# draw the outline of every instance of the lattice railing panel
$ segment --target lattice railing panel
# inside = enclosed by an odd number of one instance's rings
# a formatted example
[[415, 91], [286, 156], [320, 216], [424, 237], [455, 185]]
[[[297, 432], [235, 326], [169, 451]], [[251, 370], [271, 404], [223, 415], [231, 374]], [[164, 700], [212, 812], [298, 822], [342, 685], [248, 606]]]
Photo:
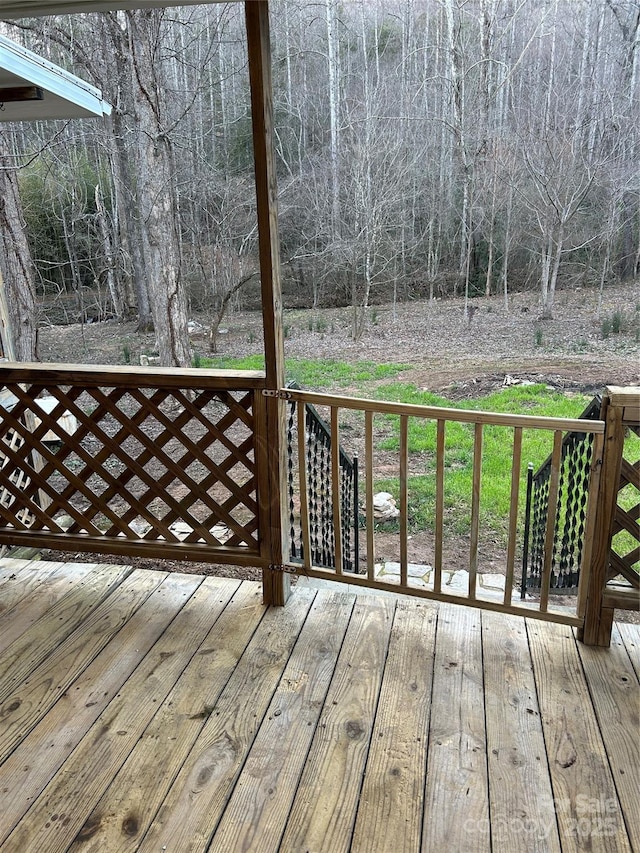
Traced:
[[638, 435], [633, 429], [627, 433], [622, 462], [613, 531], [608, 576], [609, 581], [621, 578], [634, 589], [640, 589], [640, 458], [632, 462], [624, 457], [637, 454]]
[[[31, 541], [61, 539], [97, 545], [111, 539], [141, 547], [157, 545], [193, 546], [201, 559], [217, 558], [214, 551], [240, 549], [246, 554], [259, 554], [257, 486], [253, 389], [239, 391], [202, 387], [128, 387], [19, 383], [5, 383], [3, 396], [12, 402], [0, 408], [0, 437], [2, 457], [0, 488], [6, 497], [0, 506], [0, 537], [14, 541], [18, 533], [28, 534]], [[40, 464], [33, 464], [36, 450]]]

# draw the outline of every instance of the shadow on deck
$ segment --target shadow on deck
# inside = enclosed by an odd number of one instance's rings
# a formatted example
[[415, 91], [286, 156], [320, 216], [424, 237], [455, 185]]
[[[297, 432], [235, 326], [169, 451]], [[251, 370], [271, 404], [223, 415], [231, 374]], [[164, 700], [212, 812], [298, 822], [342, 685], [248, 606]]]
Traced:
[[260, 584], [192, 575], [136, 571], [122, 567], [3, 560], [0, 567], [0, 850], [13, 853], [79, 851], [332, 851], [528, 851], [640, 849], [638, 811], [640, 626], [616, 624], [610, 649], [583, 647], [570, 627], [420, 600], [298, 588], [284, 608], [264, 608]]

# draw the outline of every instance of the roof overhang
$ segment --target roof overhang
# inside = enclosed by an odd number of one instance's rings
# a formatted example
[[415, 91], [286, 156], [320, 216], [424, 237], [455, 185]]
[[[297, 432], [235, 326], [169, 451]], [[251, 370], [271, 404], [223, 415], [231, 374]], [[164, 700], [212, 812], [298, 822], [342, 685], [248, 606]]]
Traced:
[[[0, 19], [14, 19], [34, 16], [92, 12], [99, 11], [123, 10], [191, 5], [202, 5], [203, 0], [0, 0]], [[228, 2], [228, 0], [204, 0], [204, 2]]]
[[[16, 43], [0, 35], [0, 122], [63, 119], [109, 115], [112, 107], [103, 100], [101, 91], [93, 87], [56, 65], [47, 61]], [[2, 5], [0, 0], [0, 14], [2, 14]]]

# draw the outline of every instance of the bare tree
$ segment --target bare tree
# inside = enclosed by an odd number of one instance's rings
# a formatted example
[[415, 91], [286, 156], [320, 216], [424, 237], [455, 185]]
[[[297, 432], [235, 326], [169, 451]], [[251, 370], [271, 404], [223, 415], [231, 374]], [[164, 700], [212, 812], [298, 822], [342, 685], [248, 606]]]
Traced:
[[26, 236], [18, 184], [19, 161], [15, 153], [10, 131], [0, 128], [0, 268], [6, 291], [10, 323], [16, 358], [21, 361], [35, 361], [37, 357], [37, 310], [34, 290], [32, 258]]
[[162, 65], [159, 61], [162, 34], [163, 12], [156, 10], [140, 10], [126, 13], [132, 68], [132, 84], [134, 95], [134, 108], [137, 125], [137, 158], [138, 202], [142, 224], [145, 269], [151, 308], [161, 362], [166, 365], [187, 366], [191, 362], [187, 324], [186, 296], [181, 280], [181, 260], [178, 209], [174, 177], [176, 173], [171, 135], [171, 120], [165, 98], [167, 86]]

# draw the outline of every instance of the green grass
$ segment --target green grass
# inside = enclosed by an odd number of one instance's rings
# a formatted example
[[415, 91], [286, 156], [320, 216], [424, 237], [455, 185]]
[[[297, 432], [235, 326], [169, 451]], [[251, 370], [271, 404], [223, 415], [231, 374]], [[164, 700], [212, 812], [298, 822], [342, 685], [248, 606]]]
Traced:
[[[409, 369], [411, 365], [395, 364], [378, 364], [371, 361], [359, 361], [350, 363], [334, 360], [324, 360], [288, 358], [285, 363], [287, 381], [296, 381], [302, 388], [317, 390], [347, 386], [393, 378], [403, 371]], [[261, 354], [241, 358], [219, 357], [201, 358], [200, 367], [205, 368], [248, 370], [264, 370], [264, 358]]]
[[[431, 406], [560, 417], [577, 417], [590, 400], [584, 396], [568, 397], [539, 385], [508, 388], [482, 398], [455, 403], [407, 384], [395, 383], [378, 387], [375, 394], [381, 399]], [[480, 515], [481, 529], [495, 535], [502, 544], [506, 540], [510, 503], [513, 428], [486, 425], [483, 431], [482, 484]], [[445, 525], [459, 533], [468, 533], [471, 515], [474, 425], [447, 422], [445, 436]], [[409, 421], [408, 442], [411, 475], [408, 482], [409, 525], [412, 530], [433, 528], [435, 508], [436, 423], [412, 417]], [[537, 469], [552, 450], [552, 432], [524, 429], [523, 434], [520, 510], [522, 514], [528, 461]], [[388, 426], [387, 435], [378, 445], [382, 450], [397, 451], [399, 447], [399, 417], [391, 415], [383, 416]], [[376, 482], [375, 489], [388, 491], [398, 498], [398, 479], [385, 479]]]
[[[295, 381], [304, 389], [331, 390], [354, 386], [376, 399], [437, 407], [570, 418], [578, 417], [591, 398], [580, 394], [570, 396], [551, 390], [544, 385], [512, 386], [484, 397], [454, 403], [433, 393], [422, 391], [413, 384], [394, 381], [367, 390], [367, 383], [394, 379], [411, 366], [402, 364], [379, 364], [369, 361], [349, 363], [339, 361], [290, 358], [286, 360], [286, 379]], [[510, 501], [513, 430], [505, 427], [486, 426], [483, 431], [483, 450], [480, 524], [483, 537], [491, 537], [501, 544], [506, 542]], [[446, 528], [461, 534], [468, 534], [470, 526], [474, 430], [473, 425], [448, 422], [445, 435], [445, 484], [444, 507]], [[436, 422], [410, 417], [408, 434], [410, 475], [408, 485], [410, 530], [433, 528], [435, 509]], [[545, 430], [524, 430], [520, 479], [519, 529], [522, 529], [527, 463], [532, 462], [536, 470], [552, 451], [552, 433]], [[264, 370], [264, 358], [260, 354], [242, 358], [218, 357], [200, 358], [198, 366], [204, 368]], [[392, 415], [377, 415], [378, 449], [397, 453], [399, 447], [399, 417]], [[387, 491], [399, 498], [399, 478], [376, 479], [376, 491]], [[634, 547], [633, 539], [624, 531], [616, 536], [616, 544], [622, 553]], [[636, 441], [626, 456], [633, 463], [640, 455], [640, 442]], [[637, 502], [637, 494], [621, 495], [621, 504]]]

